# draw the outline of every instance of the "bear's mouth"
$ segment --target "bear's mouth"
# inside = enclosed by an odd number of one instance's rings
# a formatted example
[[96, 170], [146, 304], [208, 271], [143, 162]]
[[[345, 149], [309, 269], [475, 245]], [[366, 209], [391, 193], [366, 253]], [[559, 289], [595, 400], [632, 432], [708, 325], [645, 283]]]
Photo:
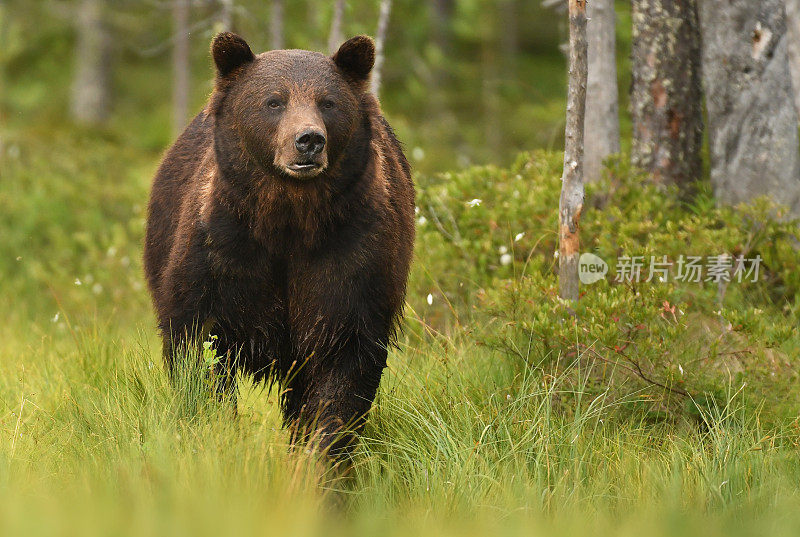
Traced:
[[297, 163], [291, 164], [287, 166], [290, 170], [297, 172], [313, 170], [318, 168], [322, 168], [320, 164], [311, 162], [313, 163]]
[[290, 164], [285, 167], [291, 174], [300, 177], [308, 177], [319, 174], [324, 168], [324, 164], [317, 162], [298, 162]]

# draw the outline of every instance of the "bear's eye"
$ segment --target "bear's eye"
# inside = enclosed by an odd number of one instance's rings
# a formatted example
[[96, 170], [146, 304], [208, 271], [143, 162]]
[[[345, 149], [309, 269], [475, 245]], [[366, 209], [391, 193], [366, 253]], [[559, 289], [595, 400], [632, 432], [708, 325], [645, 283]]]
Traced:
[[272, 98], [267, 101], [267, 104], [268, 108], [275, 110], [280, 109], [283, 105], [283, 103], [278, 99]]
[[329, 110], [334, 108], [335, 107], [335, 103], [331, 100], [330, 99], [326, 99], [321, 102], [321, 107], [324, 109]]

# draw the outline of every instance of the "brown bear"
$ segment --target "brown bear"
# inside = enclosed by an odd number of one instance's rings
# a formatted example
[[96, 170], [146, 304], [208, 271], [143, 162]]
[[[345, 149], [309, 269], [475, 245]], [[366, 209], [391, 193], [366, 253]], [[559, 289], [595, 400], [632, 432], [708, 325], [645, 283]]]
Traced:
[[293, 428], [295, 440], [312, 438], [328, 453], [347, 454], [375, 396], [402, 310], [413, 246], [415, 194], [408, 163], [370, 88], [369, 75], [374, 63], [374, 42], [365, 35], [347, 40], [332, 57], [304, 50], [274, 50], [255, 56], [243, 38], [225, 31], [213, 39], [211, 50], [216, 68], [215, 86], [208, 102], [165, 155], [152, 185], [144, 253], [145, 271], [163, 337], [167, 367], [175, 375], [176, 354], [192, 348], [213, 333], [216, 352], [225, 363], [223, 389], [235, 391], [232, 379], [237, 370], [253, 375], [255, 379], [279, 383], [284, 422]]

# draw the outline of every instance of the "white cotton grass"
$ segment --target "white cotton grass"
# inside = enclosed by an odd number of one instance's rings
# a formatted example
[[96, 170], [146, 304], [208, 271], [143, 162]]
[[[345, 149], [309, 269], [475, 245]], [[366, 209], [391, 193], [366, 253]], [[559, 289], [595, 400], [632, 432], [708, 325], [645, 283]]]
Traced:
[[501, 265], [505, 266], [509, 265], [513, 262], [513, 258], [511, 254], [507, 253], [505, 253], [500, 257], [500, 261]]
[[432, 305], [433, 303], [433, 296], [430, 292], [427, 296], [427, 303], [428, 305]]
[[427, 222], [427, 218], [423, 215], [420, 214], [420, 208], [416, 205], [414, 211], [415, 212], [415, 216], [417, 216], [417, 222], [419, 226], [424, 226]]
[[470, 207], [476, 207], [481, 205], [482, 201], [481, 199], [476, 198], [471, 200], [466, 204]]

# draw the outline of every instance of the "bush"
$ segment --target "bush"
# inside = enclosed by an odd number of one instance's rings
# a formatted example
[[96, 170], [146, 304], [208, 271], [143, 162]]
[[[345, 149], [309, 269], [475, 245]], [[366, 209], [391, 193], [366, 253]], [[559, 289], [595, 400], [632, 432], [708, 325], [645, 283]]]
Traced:
[[[610, 271], [601, 282], [583, 286], [580, 302], [566, 305], [557, 298], [556, 264], [558, 203], [561, 164], [557, 154], [538, 153], [521, 156], [509, 170], [483, 167], [420, 181], [418, 259], [413, 280], [412, 307], [426, 326], [449, 333], [458, 330], [525, 367], [560, 371], [579, 363], [589, 368], [595, 391], [610, 389], [619, 397], [640, 393], [649, 413], [673, 415], [692, 396], [723, 400], [734, 383], [753, 382], [765, 398], [787, 413], [791, 408], [781, 400], [797, 380], [795, 356], [800, 341], [795, 329], [798, 319], [797, 222], [779, 221], [780, 209], [761, 199], [735, 208], [715, 206], [705, 184], [687, 201], [677, 191], [652, 185], [619, 160], [611, 162], [605, 180], [588, 187], [586, 208], [582, 217], [582, 249], [608, 261]], [[699, 281], [678, 281], [678, 259], [696, 255], [705, 267]], [[739, 256], [746, 260], [761, 257], [758, 282], [740, 281], [731, 273]], [[623, 257], [642, 256], [641, 282], [617, 277]], [[715, 281], [707, 266], [718, 256], [727, 254], [731, 268], [726, 272], [732, 281]], [[671, 265], [648, 282], [651, 256], [660, 262], [664, 255]]]

